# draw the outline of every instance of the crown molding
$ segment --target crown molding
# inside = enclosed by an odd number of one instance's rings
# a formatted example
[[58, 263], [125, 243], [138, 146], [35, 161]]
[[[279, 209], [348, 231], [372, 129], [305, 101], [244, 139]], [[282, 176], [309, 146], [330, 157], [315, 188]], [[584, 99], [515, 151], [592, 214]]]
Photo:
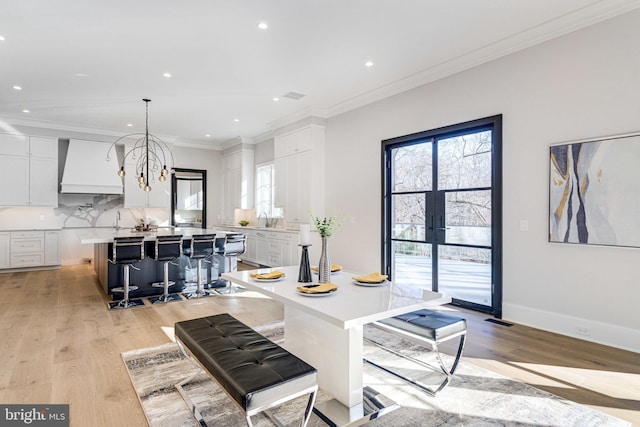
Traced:
[[327, 119], [328, 117], [326, 109], [322, 108], [305, 107], [295, 112], [270, 122], [266, 124], [271, 130], [274, 134], [278, 130], [294, 123], [307, 119], [311, 117], [315, 117], [321, 119]]
[[355, 109], [455, 74], [513, 53], [536, 45], [634, 10], [640, 8], [640, 0], [616, 0], [614, 1], [598, 1], [579, 10], [546, 22], [475, 50], [449, 60], [396, 81], [337, 103], [325, 109], [327, 119]]

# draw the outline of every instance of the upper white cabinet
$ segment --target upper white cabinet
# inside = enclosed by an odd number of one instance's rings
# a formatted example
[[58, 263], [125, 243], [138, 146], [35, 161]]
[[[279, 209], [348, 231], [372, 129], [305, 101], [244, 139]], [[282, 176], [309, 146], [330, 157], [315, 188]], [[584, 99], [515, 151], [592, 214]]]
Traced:
[[[124, 166], [126, 174], [124, 178], [124, 208], [170, 208], [171, 192], [171, 178], [167, 177], [166, 181], [160, 182], [158, 179], [160, 171], [155, 171], [155, 180], [150, 182], [151, 192], [145, 192], [139, 185], [138, 179], [139, 175], [136, 172], [136, 160], [131, 156], [126, 158]], [[125, 154], [131, 149], [133, 145], [125, 145]], [[173, 165], [167, 165], [169, 169]]]
[[57, 206], [58, 184], [58, 142], [56, 138], [33, 137], [20, 135], [0, 134], [0, 181], [11, 184], [0, 187], [0, 206]]
[[221, 210], [222, 222], [225, 224], [233, 224], [234, 219], [235, 208], [249, 208], [253, 207], [254, 201], [254, 154], [253, 150], [242, 148], [239, 150], [222, 156], [222, 203]]
[[325, 127], [313, 124], [292, 132], [275, 137], [274, 143], [275, 161], [275, 205], [284, 208], [286, 223], [309, 223], [311, 214], [318, 216], [324, 215], [325, 183]]

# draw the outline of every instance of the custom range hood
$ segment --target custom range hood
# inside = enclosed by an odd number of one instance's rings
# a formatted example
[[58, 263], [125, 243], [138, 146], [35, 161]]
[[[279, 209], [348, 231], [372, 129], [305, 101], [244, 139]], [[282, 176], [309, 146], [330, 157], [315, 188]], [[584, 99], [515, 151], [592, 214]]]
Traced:
[[122, 178], [117, 174], [119, 167], [118, 160], [112, 150], [111, 159], [107, 162], [107, 153], [111, 144], [100, 142], [70, 139], [62, 179], [60, 193], [108, 194], [123, 194], [123, 187]]

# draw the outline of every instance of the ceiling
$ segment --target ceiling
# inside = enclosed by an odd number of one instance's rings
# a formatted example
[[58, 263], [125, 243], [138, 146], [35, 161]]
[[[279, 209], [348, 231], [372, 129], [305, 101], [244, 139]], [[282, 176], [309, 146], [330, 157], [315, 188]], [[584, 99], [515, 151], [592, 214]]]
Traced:
[[[152, 133], [178, 145], [218, 148], [236, 137], [266, 139], [274, 129], [310, 115], [327, 118], [640, 7], [640, 0], [283, 0], [189, 0], [182, 2], [163, 0], [0, 0], [0, 91], [0, 127], [5, 131], [27, 127], [55, 129], [60, 138], [73, 131], [115, 136], [144, 131], [144, 98], [150, 98], [149, 125]], [[305, 96], [297, 101], [283, 96], [291, 91]], [[269, 24], [265, 31], [257, 27], [259, 21]]]

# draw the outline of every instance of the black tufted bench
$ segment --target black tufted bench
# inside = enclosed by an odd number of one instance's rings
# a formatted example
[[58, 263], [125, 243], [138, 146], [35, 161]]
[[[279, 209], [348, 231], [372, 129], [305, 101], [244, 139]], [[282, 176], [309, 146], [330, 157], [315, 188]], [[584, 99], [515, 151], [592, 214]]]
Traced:
[[[197, 362], [221, 387], [245, 413], [247, 424], [252, 427], [251, 416], [302, 395], [309, 394], [309, 398], [301, 425], [305, 426], [309, 419], [317, 391], [317, 370], [228, 314], [220, 314], [212, 316], [177, 322], [175, 326], [175, 337], [179, 346], [186, 355]], [[196, 418], [200, 415], [195, 412]]]
[[[423, 309], [413, 312], [385, 319], [372, 323], [372, 325], [380, 329], [403, 337], [422, 345], [429, 344], [437, 356], [439, 366], [435, 367], [386, 347], [380, 343], [370, 340], [374, 344], [401, 357], [409, 359], [419, 364], [441, 372], [445, 375], [444, 380], [435, 389], [408, 378], [386, 368], [366, 358], [365, 362], [369, 363], [419, 387], [434, 396], [447, 386], [457, 367], [463, 351], [467, 327], [465, 319], [435, 311]], [[459, 336], [459, 343], [457, 353], [450, 368], [446, 367], [437, 345]]]

